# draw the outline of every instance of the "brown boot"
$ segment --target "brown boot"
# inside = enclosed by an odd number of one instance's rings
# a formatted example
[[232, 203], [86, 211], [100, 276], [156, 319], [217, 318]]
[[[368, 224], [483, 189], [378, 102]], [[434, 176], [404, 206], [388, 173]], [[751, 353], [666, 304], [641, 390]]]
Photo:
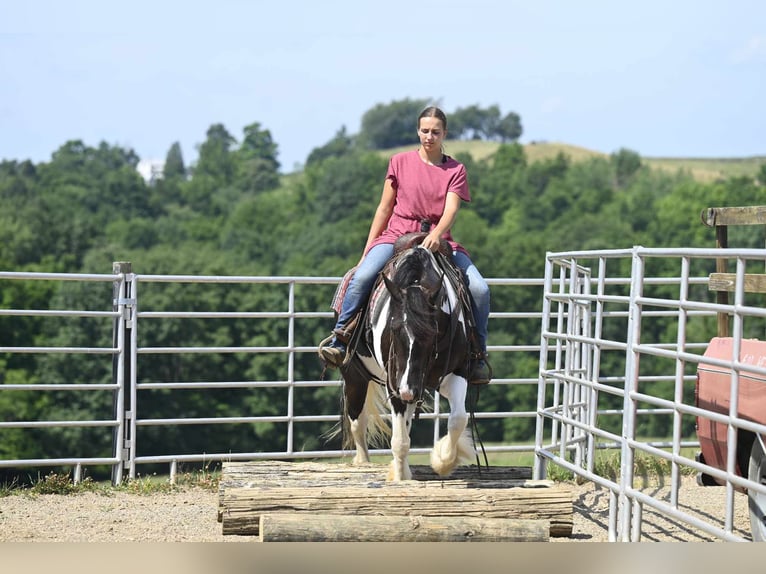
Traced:
[[471, 370], [468, 380], [469, 384], [476, 385], [484, 385], [489, 383], [492, 378], [492, 369], [488, 362], [486, 353], [478, 353], [473, 359], [471, 363]]
[[344, 333], [332, 332], [334, 333], [322, 341], [319, 346], [318, 352], [321, 358], [329, 368], [339, 368], [343, 363], [347, 354], [347, 341]]

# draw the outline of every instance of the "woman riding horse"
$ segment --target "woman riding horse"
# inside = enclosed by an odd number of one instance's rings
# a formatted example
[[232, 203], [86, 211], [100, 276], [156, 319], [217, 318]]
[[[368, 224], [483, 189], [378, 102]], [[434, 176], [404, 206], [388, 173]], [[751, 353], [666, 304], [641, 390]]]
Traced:
[[450, 402], [446, 433], [433, 446], [430, 459], [432, 468], [439, 476], [446, 477], [458, 466], [470, 462], [476, 455], [473, 439], [466, 431], [469, 417], [466, 411], [467, 375], [470, 363], [470, 310], [462, 301], [463, 281], [451, 260], [450, 245], [436, 253], [416, 243], [427, 234], [403, 235], [404, 244], [384, 270], [351, 341], [353, 351], [340, 367], [344, 381], [343, 417], [346, 445], [355, 449], [354, 464], [369, 463], [368, 444], [389, 434], [381, 419], [385, 408], [382, 397], [390, 408], [390, 443], [392, 458], [388, 479], [393, 481], [410, 480], [412, 476], [408, 460], [411, 445], [410, 430], [414, 415], [425, 401], [427, 391], [437, 392]]
[[422, 245], [433, 252], [438, 250], [442, 239], [450, 243], [455, 264], [461, 269], [471, 295], [471, 305], [476, 326], [477, 343], [468, 380], [474, 384], [487, 384], [491, 376], [487, 360], [487, 328], [490, 304], [489, 287], [463, 246], [454, 241], [450, 231], [462, 201], [471, 201], [465, 166], [443, 152], [442, 142], [447, 134], [447, 118], [443, 111], [432, 106], [422, 111], [418, 118], [417, 131], [420, 141], [419, 149], [393, 155], [390, 159], [381, 198], [371, 225], [362, 258], [356, 267], [345, 293], [332, 336], [320, 344], [319, 352], [327, 367], [339, 367], [344, 361], [350, 334], [348, 324], [367, 300], [379, 273], [392, 256], [395, 242], [401, 235], [428, 229]]

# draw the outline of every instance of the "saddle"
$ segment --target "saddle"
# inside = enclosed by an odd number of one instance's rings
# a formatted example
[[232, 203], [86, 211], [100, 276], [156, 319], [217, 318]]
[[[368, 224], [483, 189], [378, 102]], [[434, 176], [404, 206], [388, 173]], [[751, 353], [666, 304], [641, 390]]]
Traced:
[[[442, 240], [439, 249], [435, 253], [436, 259], [446, 279], [450, 282], [458, 296], [468, 326], [467, 333], [471, 348], [470, 356], [475, 357], [480, 350], [476, 333], [476, 325], [472, 309], [472, 301], [470, 292], [461, 269], [454, 264], [451, 246], [446, 240]], [[342, 332], [335, 331], [335, 336], [349, 345], [348, 359], [357, 345], [364, 329], [356, 329], [361, 324], [363, 324], [383, 278], [379, 278], [366, 301], [348, 323]], [[401, 236], [394, 244], [394, 254], [383, 269], [381, 275], [386, 274], [390, 275], [398, 257], [407, 250], [421, 243], [428, 234], [424, 232], [414, 232]], [[335, 293], [331, 306], [335, 312], [336, 319], [340, 313], [343, 298], [355, 271], [355, 266], [345, 274]]]

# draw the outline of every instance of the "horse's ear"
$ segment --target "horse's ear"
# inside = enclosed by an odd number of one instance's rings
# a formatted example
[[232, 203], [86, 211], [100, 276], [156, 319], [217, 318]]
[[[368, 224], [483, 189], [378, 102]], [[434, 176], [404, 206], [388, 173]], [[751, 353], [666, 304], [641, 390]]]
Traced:
[[387, 289], [393, 299], [398, 302], [402, 302], [402, 295], [400, 290], [386, 274], [382, 274], [383, 279]]

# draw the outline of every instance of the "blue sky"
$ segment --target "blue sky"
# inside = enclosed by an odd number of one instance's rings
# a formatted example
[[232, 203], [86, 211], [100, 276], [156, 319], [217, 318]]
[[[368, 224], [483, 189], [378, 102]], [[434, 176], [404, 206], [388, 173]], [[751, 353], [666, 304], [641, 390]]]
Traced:
[[186, 163], [192, 163], [210, 125], [220, 122], [239, 141], [244, 127], [258, 121], [276, 140], [283, 171], [289, 172], [345, 125], [349, 133], [357, 133], [363, 113], [377, 104], [408, 98], [436, 99], [447, 112], [473, 104], [519, 113], [524, 128], [523, 143], [535, 140], [564, 142], [607, 153], [626, 147], [648, 157], [740, 157], [766, 154], [766, 3], [762, 0], [646, 0], [641, 2], [538, 0], [422, 0], [340, 1], [179, 1], [29, 0], [0, 6], [0, 159], [46, 161], [66, 141], [77, 139], [96, 147], [101, 141], [134, 149], [142, 159], [163, 158], [174, 141], [180, 142]]

